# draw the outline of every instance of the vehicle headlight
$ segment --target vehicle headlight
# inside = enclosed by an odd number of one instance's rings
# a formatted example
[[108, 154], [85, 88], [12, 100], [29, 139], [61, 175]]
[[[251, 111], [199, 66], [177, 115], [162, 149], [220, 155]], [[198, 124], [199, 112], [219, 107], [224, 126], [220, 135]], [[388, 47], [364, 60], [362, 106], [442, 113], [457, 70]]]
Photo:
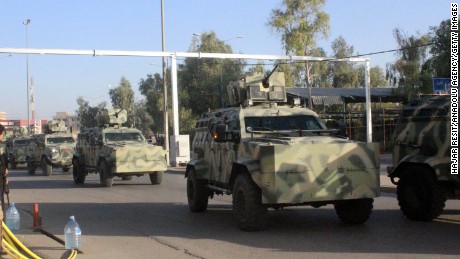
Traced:
[[55, 153], [59, 151], [55, 148], [52, 148], [51, 151], [53, 153]]

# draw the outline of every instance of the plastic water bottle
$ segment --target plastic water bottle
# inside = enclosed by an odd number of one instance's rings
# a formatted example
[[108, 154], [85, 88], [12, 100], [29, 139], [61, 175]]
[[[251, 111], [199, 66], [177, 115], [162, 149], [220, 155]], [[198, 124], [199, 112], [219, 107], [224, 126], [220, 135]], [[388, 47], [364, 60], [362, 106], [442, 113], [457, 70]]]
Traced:
[[20, 229], [20, 216], [19, 212], [15, 206], [12, 202], [10, 206], [7, 210], [5, 216], [5, 223], [10, 230], [12, 231], [16, 231]]
[[75, 216], [70, 216], [70, 218], [64, 229], [65, 241], [65, 249], [69, 250], [72, 249], [77, 249], [80, 247], [81, 243], [81, 230], [78, 224], [75, 220]]

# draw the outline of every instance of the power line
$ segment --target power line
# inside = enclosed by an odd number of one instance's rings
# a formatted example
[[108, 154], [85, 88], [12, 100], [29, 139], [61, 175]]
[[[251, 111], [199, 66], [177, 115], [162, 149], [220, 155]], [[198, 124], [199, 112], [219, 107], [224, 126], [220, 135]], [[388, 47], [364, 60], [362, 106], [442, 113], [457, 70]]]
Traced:
[[[358, 57], [369, 56], [387, 53], [401, 51], [412, 49], [425, 47], [436, 44], [435, 42], [431, 42], [424, 44], [420, 45], [401, 48], [388, 50], [374, 52], [363, 54], [354, 55], [346, 57], [338, 58], [331, 58], [324, 60], [320, 61], [308, 61], [310, 62], [324, 62], [343, 59], [350, 58], [354, 58]], [[267, 66], [277, 64], [289, 64], [304, 63], [309, 62], [307, 61], [292, 61], [288, 62], [283, 62], [275, 63], [275, 62], [267, 64], [263, 63], [247, 63], [243, 65], [249, 65], [251, 66], [258, 65]], [[220, 65], [242, 65], [241, 63], [224, 63]], [[178, 60], [186, 60], [186, 58], [178, 58]]]
[[350, 56], [350, 58], [355, 57], [368, 56], [373, 55], [386, 53], [400, 51], [412, 49], [424, 47], [425, 47], [436, 44], [434, 43], [436, 42], [430, 42], [430, 43], [414, 46], [402, 48], [389, 50], [376, 52], [366, 54], [362, 54], [358, 55]]

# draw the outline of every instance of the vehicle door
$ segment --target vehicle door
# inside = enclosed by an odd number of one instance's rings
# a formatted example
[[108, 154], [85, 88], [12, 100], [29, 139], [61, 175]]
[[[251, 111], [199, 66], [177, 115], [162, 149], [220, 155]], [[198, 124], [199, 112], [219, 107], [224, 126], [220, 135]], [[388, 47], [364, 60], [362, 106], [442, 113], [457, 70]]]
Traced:
[[[212, 150], [211, 154], [213, 175], [214, 176], [213, 180], [224, 183], [228, 183], [231, 173], [233, 163], [236, 159], [237, 141], [238, 137], [235, 133], [239, 131], [239, 120], [238, 113], [232, 110], [229, 110], [222, 113], [219, 121], [216, 121], [216, 127], [217, 124], [226, 125], [227, 127], [226, 141], [221, 142], [217, 142], [213, 141], [211, 150]], [[213, 135], [215, 132], [215, 125], [213, 128]]]

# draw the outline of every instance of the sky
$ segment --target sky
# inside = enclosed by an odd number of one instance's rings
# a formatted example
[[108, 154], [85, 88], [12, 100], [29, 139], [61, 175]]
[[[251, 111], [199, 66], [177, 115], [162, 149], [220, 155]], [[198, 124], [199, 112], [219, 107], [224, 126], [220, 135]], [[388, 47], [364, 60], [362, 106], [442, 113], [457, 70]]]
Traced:
[[[161, 0], [0, 0], [0, 48], [26, 48], [26, 41], [29, 48], [54, 49], [105, 50], [162, 51], [161, 24]], [[135, 57], [105, 57], [54, 55], [31, 55], [27, 56], [29, 77], [33, 79], [36, 120], [44, 119], [49, 120], [58, 112], [69, 112], [74, 114], [78, 107], [76, 100], [81, 95], [92, 107], [105, 100], [110, 107], [109, 88], [118, 86], [122, 77], [129, 80], [136, 94], [136, 100], [144, 99], [138, 90], [140, 80], [153, 73], [161, 73], [161, 58]], [[284, 55], [280, 35], [267, 25], [272, 10], [281, 7], [282, 0], [164, 0], [165, 32], [166, 51], [185, 52], [189, 49], [194, 33], [213, 32], [233, 48], [234, 53]], [[340, 36], [360, 54], [396, 49], [397, 45], [392, 32], [398, 27], [408, 35], [427, 34], [431, 26], [438, 26], [442, 20], [450, 19], [450, 0], [328, 0], [323, 9], [330, 17], [330, 33], [327, 39], [317, 38], [317, 45], [331, 55], [331, 42]], [[7, 119], [27, 119], [27, 77], [26, 54], [0, 54], [0, 111], [7, 113]], [[379, 66], [384, 69], [386, 63], [393, 62], [398, 58], [393, 53], [368, 56], [371, 66]], [[32, 21], [26, 26], [22, 23], [28, 19]]]

